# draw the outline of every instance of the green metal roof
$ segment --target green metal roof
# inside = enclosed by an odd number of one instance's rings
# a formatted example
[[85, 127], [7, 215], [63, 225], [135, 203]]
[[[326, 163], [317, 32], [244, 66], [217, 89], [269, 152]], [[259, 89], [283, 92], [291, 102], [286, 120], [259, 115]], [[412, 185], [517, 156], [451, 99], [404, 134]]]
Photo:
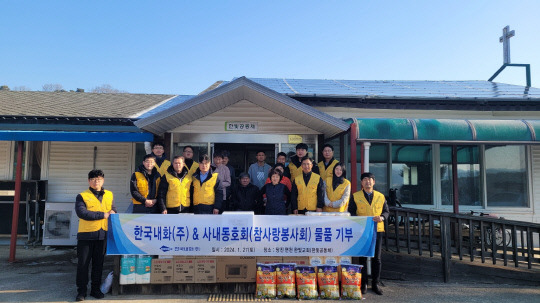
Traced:
[[540, 143], [540, 138], [537, 138], [536, 133], [540, 133], [540, 120], [483, 120], [461, 119], [417, 119], [395, 118], [358, 118], [356, 119], [347, 119], [349, 123], [357, 122], [358, 126], [358, 140], [371, 141], [407, 141], [430, 142], [465, 142], [508, 143]]

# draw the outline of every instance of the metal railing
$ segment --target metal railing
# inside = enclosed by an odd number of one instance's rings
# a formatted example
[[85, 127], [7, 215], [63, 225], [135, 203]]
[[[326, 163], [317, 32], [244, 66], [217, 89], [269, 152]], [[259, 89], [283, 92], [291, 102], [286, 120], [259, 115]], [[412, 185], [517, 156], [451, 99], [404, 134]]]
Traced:
[[445, 283], [449, 281], [450, 261], [451, 257], [459, 257], [459, 260], [470, 259], [471, 262], [478, 258], [484, 263], [490, 260], [494, 264], [502, 263], [505, 267], [513, 264], [516, 267], [527, 265], [530, 270], [533, 266], [540, 265], [540, 224], [516, 221], [466, 214], [456, 214], [444, 212], [397, 207], [390, 207], [390, 215], [385, 224], [386, 231], [383, 245], [385, 249], [400, 252], [406, 250], [408, 254], [412, 254], [413, 250], [421, 256], [428, 253], [431, 258], [438, 254], [442, 257], [444, 279]]

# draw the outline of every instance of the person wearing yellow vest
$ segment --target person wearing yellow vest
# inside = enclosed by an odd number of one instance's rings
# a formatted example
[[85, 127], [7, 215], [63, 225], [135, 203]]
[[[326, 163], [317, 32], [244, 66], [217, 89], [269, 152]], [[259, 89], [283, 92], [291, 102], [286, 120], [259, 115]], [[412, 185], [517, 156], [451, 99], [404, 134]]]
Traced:
[[192, 177], [192, 181], [191, 190], [192, 194], [193, 210], [195, 214], [219, 214], [222, 207], [223, 197], [223, 189], [221, 188], [220, 181], [218, 178], [218, 173], [211, 168], [211, 163], [209, 155], [204, 154], [199, 157], [199, 167]]
[[293, 214], [304, 214], [308, 211], [313, 211], [322, 212], [322, 208], [324, 207], [324, 183], [320, 176], [316, 173], [312, 172], [313, 165], [313, 161], [306, 156], [301, 161], [301, 166], [302, 172], [293, 182], [291, 194], [291, 209]]
[[108, 191], [103, 188], [104, 180], [104, 173], [100, 170], [93, 170], [88, 173], [88, 178], [89, 188], [76, 196], [75, 210], [79, 219], [79, 223], [77, 237], [77, 260], [78, 258], [76, 280], [77, 292], [76, 301], [83, 301], [87, 295], [88, 276], [90, 263], [92, 264], [91, 281], [91, 288], [90, 295], [98, 299], [104, 298], [104, 294], [100, 290], [102, 278], [103, 263], [106, 251], [106, 244], [108, 225], [108, 219], [110, 215], [116, 213], [116, 208], [114, 204], [112, 192]]
[[157, 192], [161, 176], [155, 167], [155, 158], [153, 155], [149, 154], [143, 158], [143, 162], [137, 169], [137, 171], [132, 174], [130, 184], [130, 190], [132, 198], [133, 213], [158, 213], [157, 200]]
[[166, 173], [161, 179], [158, 192], [158, 203], [160, 212], [164, 214], [172, 214], [187, 213], [191, 212], [191, 201], [190, 190], [192, 179], [188, 174], [188, 170], [184, 163], [184, 156], [175, 156], [172, 161], [172, 165], [168, 168]]
[[154, 155], [156, 160], [155, 159], [156, 163], [155, 166], [161, 176], [163, 176], [167, 170], [167, 168], [171, 165], [170, 161], [166, 159], [164, 145], [161, 143], [154, 142], [152, 146], [152, 155]]
[[[301, 159], [308, 156], [308, 145], [304, 143], [300, 143], [296, 145], [296, 155], [290, 157], [290, 161], [288, 166], [290, 175], [291, 183], [292, 181], [294, 185], [294, 181], [296, 177], [302, 175]], [[319, 170], [318, 166], [313, 166], [312, 171], [318, 174], [319, 174]]]
[[194, 150], [192, 146], [186, 145], [183, 149], [183, 153], [184, 161], [185, 165], [188, 170], [188, 175], [191, 177], [195, 172], [198, 169], [199, 165], [196, 161], [193, 160], [194, 154]]
[[338, 162], [334, 157], [334, 148], [333, 146], [329, 144], [325, 144], [322, 151], [323, 159], [323, 161], [318, 162], [318, 166], [321, 178], [323, 178], [323, 180], [327, 180], [328, 178], [332, 177], [334, 168]]
[[323, 209], [324, 212], [344, 212], [348, 211], [348, 207], [350, 196], [351, 188], [350, 183], [346, 178], [346, 167], [341, 163], [339, 162], [334, 166], [332, 175], [326, 179], [325, 186], [325, 205]]
[[[372, 291], [381, 296], [383, 292], [379, 285], [380, 279], [380, 275], [382, 267], [381, 254], [382, 241], [384, 236], [384, 223], [388, 218], [389, 214], [389, 210], [385, 196], [381, 193], [374, 190], [375, 181], [375, 177], [372, 173], [366, 172], [361, 175], [361, 180], [362, 190], [353, 194], [349, 203], [349, 211], [352, 216], [372, 216], [377, 228], [377, 232], [374, 259], [372, 257], [372, 270], [371, 274], [372, 280]], [[361, 290], [364, 295], [367, 290], [367, 258], [363, 257], [360, 260], [360, 264], [364, 266], [362, 269], [362, 275]]]

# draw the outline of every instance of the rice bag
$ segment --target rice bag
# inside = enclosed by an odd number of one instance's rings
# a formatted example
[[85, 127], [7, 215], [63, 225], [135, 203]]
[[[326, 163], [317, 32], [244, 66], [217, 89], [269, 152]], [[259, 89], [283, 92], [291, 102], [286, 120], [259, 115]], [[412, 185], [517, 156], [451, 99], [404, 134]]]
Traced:
[[316, 274], [314, 266], [297, 266], [296, 269], [297, 299], [318, 299], [317, 285], [317, 281]]
[[342, 276], [341, 281], [341, 299], [349, 299], [358, 300], [362, 299], [361, 286], [361, 282], [362, 276], [361, 272], [363, 265], [347, 264], [341, 264], [341, 272]]
[[269, 264], [257, 263], [256, 282], [256, 298], [276, 298], [276, 273], [274, 264]]
[[277, 298], [296, 298], [295, 268], [296, 264], [292, 263], [281, 263], [276, 265]]
[[337, 265], [322, 265], [318, 267], [318, 271], [317, 276], [319, 288], [319, 295], [321, 299], [325, 299], [336, 300], [340, 298], [339, 290], [338, 267]]

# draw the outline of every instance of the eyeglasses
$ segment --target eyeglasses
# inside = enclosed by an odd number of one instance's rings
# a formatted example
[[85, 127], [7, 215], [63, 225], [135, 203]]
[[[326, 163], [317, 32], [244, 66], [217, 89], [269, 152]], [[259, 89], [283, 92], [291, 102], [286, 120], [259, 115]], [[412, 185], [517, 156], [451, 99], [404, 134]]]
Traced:
[[91, 182], [103, 182], [104, 180], [104, 178], [92, 178], [88, 180]]

